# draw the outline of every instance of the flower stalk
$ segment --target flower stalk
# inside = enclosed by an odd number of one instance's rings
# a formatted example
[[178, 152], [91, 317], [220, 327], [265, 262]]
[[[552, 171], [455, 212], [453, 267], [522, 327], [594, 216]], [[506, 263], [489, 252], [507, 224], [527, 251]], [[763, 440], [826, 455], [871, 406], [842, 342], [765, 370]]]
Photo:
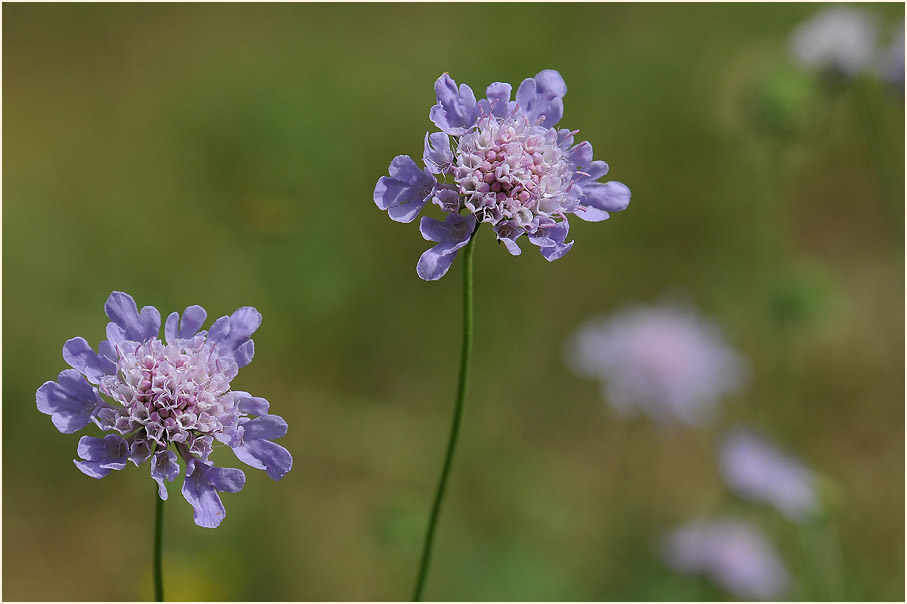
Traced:
[[885, 151], [885, 143], [876, 120], [875, 111], [865, 82], [856, 82], [854, 97], [855, 106], [862, 129], [872, 167], [877, 179], [883, 210], [886, 215], [886, 221], [891, 227], [895, 242], [903, 240], [904, 235], [900, 226], [903, 222], [903, 216], [899, 201], [892, 191], [890, 171]]
[[444, 462], [433, 504], [425, 539], [413, 600], [417, 602], [421, 601], [430, 561], [435, 531], [456, 447], [469, 380], [474, 328], [473, 321], [473, 251], [475, 236], [475, 231], [464, 250], [463, 276], [463, 332], [460, 371], [453, 419]]
[[163, 521], [164, 500], [159, 497], [157, 485], [154, 492], [155, 498], [155, 528], [154, 537], [153, 570], [154, 596], [156, 602], [164, 602], [163, 587], [162, 556], [162, 543]]

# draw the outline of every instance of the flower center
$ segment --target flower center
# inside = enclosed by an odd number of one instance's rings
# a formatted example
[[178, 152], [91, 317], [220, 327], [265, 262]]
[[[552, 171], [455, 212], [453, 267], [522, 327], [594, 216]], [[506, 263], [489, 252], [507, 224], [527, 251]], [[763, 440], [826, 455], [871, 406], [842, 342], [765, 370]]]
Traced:
[[101, 380], [101, 391], [125, 407], [125, 413], [121, 417], [122, 431], [144, 428], [148, 438], [163, 446], [171, 442], [187, 442], [199, 435], [212, 435], [235, 423], [236, 410], [229, 383], [239, 370], [232, 358], [220, 358], [213, 344], [207, 343], [204, 334], [166, 345], [156, 337], [141, 344], [123, 343], [118, 346], [117, 373]]
[[557, 144], [557, 130], [533, 126], [525, 116], [499, 118], [489, 114], [478, 121], [476, 129], [460, 137], [457, 148], [454, 178], [467, 208], [481, 221], [496, 224], [503, 220], [514, 220], [521, 226], [530, 222], [538, 214], [557, 212], [565, 201], [572, 175], [565, 153]]

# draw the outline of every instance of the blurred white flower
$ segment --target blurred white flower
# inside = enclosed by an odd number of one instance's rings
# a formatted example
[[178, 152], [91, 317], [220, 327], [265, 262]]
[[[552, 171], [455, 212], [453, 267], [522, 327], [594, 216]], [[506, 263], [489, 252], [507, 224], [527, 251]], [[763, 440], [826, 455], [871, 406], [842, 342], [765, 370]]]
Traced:
[[661, 424], [680, 423], [693, 426], [700, 425], [709, 419], [720, 398], [742, 388], [747, 374], [747, 365], [736, 351], [726, 345], [718, 327], [691, 310], [668, 304], [650, 306], [638, 306], [620, 312], [609, 318], [592, 320], [580, 328], [567, 345], [566, 362], [575, 373], [603, 381], [603, 395], [618, 412], [628, 415], [644, 413]]
[[722, 444], [719, 459], [720, 470], [726, 484], [738, 496], [752, 501], [769, 503], [793, 521], [798, 522], [806, 520], [817, 510], [819, 503], [814, 487], [814, 475], [798, 460], [777, 450], [764, 438], [747, 430], [738, 430], [729, 434]]
[[807, 68], [845, 77], [852, 77], [870, 66], [874, 59], [878, 30], [878, 25], [876, 19], [861, 9], [845, 6], [832, 6], [823, 10], [801, 25], [793, 33], [791, 39], [791, 50], [796, 60]]
[[898, 87], [903, 94], [904, 91], [905, 77], [905, 29], [903, 23], [898, 26], [896, 26], [888, 46], [883, 50], [880, 63], [880, 77], [885, 81], [893, 86]]
[[713, 521], [697, 520], [671, 532], [663, 541], [663, 554], [668, 565], [681, 572], [706, 575], [712, 582], [744, 600], [752, 599], [765, 600], [778, 598], [790, 583], [789, 575], [774, 549], [757, 529], [743, 522], [730, 519], [722, 519]]

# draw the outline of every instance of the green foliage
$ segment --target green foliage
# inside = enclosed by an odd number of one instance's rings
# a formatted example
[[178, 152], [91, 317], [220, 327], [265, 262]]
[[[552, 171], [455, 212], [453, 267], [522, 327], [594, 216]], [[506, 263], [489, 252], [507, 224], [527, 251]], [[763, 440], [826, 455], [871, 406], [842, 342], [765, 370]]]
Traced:
[[[573, 221], [574, 249], [552, 265], [531, 249], [516, 259], [484, 237], [475, 244], [476, 341], [471, 391], [426, 594], [440, 599], [721, 599], [726, 593], [663, 568], [654, 547], [661, 532], [698, 515], [724, 511], [712, 446], [721, 424], [703, 433], [661, 434], [649, 426], [622, 422], [603, 402], [597, 385], [571, 376], [561, 361], [562, 342], [588, 316], [682, 290], [719, 322], [753, 367], [752, 389], [727, 405], [721, 422], [746, 422], [767, 429], [837, 486], [831, 514], [848, 579], [838, 588], [805, 570], [794, 526], [780, 520], [771, 535], [799, 583], [791, 598], [904, 598], [903, 259], [879, 191], [903, 198], [904, 99], [877, 94], [870, 98], [891, 180], [881, 187], [848, 96], [818, 90], [785, 62], [786, 35], [816, 7], [800, 5], [485, 4], [481, 5], [6, 5], [4, 15], [3, 400], [3, 598], [10, 600], [138, 600], [150, 597], [153, 505], [146, 465], [93, 482], [72, 466], [77, 436], [59, 434], [35, 408], [34, 391], [64, 368], [59, 347], [76, 334], [95, 344], [104, 334], [103, 301], [116, 288], [165, 310], [201, 303], [214, 318], [251, 303], [264, 314], [253, 361], [234, 385], [268, 399], [287, 421], [295, 467], [280, 484], [252, 471], [242, 494], [224, 496], [228, 517], [215, 532], [195, 527], [175, 484], [165, 513], [164, 568], [168, 597], [205, 600], [394, 600], [408, 597], [453, 405], [460, 325], [460, 264], [440, 283], [418, 280], [414, 263], [426, 245], [413, 226], [393, 223], [374, 206], [371, 191], [395, 154], [420, 155], [436, 78], [445, 71], [478, 89], [495, 80], [517, 83], [545, 68], [560, 69], [569, 87], [563, 124], [588, 139], [634, 195], [629, 209], [600, 225]], [[903, 5], [870, 7], [890, 21], [903, 19]]]

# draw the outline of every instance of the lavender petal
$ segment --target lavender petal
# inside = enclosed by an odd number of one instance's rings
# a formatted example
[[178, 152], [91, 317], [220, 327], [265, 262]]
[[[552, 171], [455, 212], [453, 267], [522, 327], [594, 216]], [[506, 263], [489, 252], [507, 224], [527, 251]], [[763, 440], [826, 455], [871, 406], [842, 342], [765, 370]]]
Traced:
[[139, 312], [133, 298], [125, 293], [116, 291], [111, 293], [105, 305], [105, 311], [111, 321], [118, 329], [113, 332], [119, 339], [113, 341], [114, 345], [122, 340], [143, 341], [157, 336], [160, 330], [161, 320], [159, 311], [151, 306], [146, 306]]
[[176, 454], [170, 450], [156, 451], [151, 458], [151, 477], [158, 483], [159, 497], [163, 500], [168, 500], [168, 492], [164, 481], [170, 482], [174, 481], [178, 475], [180, 470]]
[[119, 435], [107, 435], [102, 439], [83, 435], [78, 444], [77, 453], [85, 461], [73, 460], [75, 464], [82, 472], [91, 477], [98, 479], [105, 477], [113, 470], [121, 470], [125, 468], [128, 455], [128, 446], [125, 440]]
[[448, 134], [457, 136], [465, 133], [474, 124], [475, 116], [476, 97], [470, 87], [465, 84], [460, 85], [459, 90], [453, 79], [445, 72], [436, 82], [434, 87], [438, 103], [430, 109], [430, 119], [439, 129]]
[[50, 415], [54, 426], [62, 433], [73, 433], [87, 426], [93, 414], [102, 403], [100, 396], [96, 388], [90, 386], [78, 371], [71, 369], [62, 371], [58, 376], [58, 382], [50, 381], [46, 382], [36, 391], [36, 400], [38, 411]]
[[84, 338], [78, 337], [68, 340], [63, 347], [63, 358], [70, 366], [83, 374], [91, 383], [98, 384], [101, 377], [113, 374], [116, 369], [115, 365], [109, 358], [95, 353]]
[[566, 84], [558, 72], [554, 70], [544, 70], [532, 78], [528, 78], [523, 81], [517, 91], [516, 100], [521, 107], [524, 114], [529, 118], [530, 122], [535, 123], [544, 116], [544, 118], [540, 123], [541, 127], [550, 128], [554, 127], [563, 115], [563, 97], [567, 91]]

